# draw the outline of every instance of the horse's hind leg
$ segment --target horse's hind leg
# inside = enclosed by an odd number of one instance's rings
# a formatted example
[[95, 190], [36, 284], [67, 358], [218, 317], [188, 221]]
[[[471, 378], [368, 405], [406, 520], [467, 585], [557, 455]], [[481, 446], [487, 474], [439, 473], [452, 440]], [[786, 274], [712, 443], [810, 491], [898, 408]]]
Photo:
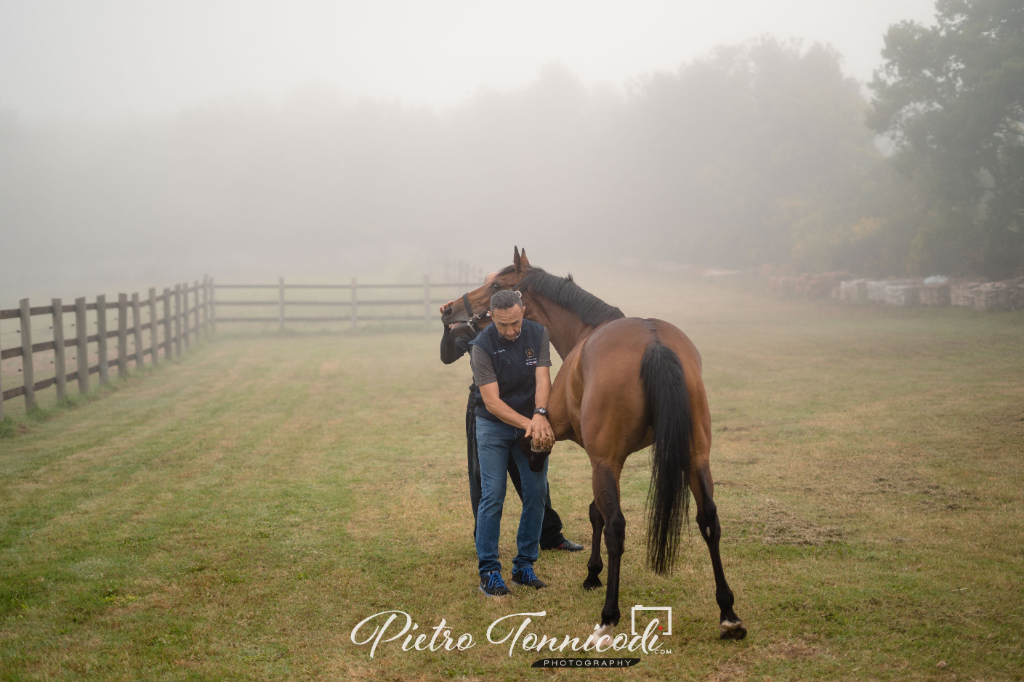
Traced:
[[709, 549], [716, 585], [716, 600], [721, 610], [720, 630], [722, 639], [742, 639], [747, 635], [740, 619], [733, 610], [734, 596], [725, 579], [719, 548], [721, 529], [716, 506], [713, 500], [710, 468], [705, 464], [692, 475], [690, 483], [697, 507], [696, 520], [701, 533]]
[[582, 586], [587, 590], [593, 590], [603, 586], [599, 575], [603, 569], [603, 564], [601, 556], [601, 538], [604, 525], [604, 519], [596, 503], [592, 501], [589, 508], [589, 516], [592, 526], [592, 552], [588, 564], [588, 575]]
[[601, 617], [601, 626], [617, 625], [620, 619], [619, 598], [619, 574], [622, 554], [624, 550], [625, 519], [620, 506], [618, 482], [618, 472], [603, 463], [594, 467], [592, 484], [594, 492], [594, 502], [605, 523], [604, 536], [609, 559], [608, 566], [606, 598]]

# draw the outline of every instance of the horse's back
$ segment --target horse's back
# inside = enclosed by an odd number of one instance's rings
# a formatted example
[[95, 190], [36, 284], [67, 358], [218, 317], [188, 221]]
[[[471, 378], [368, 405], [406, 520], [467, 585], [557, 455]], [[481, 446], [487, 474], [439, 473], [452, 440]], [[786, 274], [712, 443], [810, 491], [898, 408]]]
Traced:
[[644, 354], [649, 346], [657, 342], [671, 348], [679, 358], [687, 375], [699, 379], [701, 371], [701, 357], [696, 347], [686, 334], [673, 324], [656, 318], [623, 318], [602, 325], [587, 339], [581, 353], [581, 360], [585, 369], [591, 362], [595, 369], [610, 360], [623, 372], [638, 371]]

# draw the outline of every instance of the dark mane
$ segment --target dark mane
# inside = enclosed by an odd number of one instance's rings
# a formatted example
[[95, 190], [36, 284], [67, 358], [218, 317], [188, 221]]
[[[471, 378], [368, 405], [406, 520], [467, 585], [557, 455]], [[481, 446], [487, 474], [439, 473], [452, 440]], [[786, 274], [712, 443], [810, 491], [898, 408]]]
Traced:
[[[520, 289], [531, 291], [576, 314], [584, 324], [596, 326], [608, 321], [625, 317], [619, 309], [608, 304], [575, 284], [571, 275], [564, 278], [550, 274], [540, 268], [531, 267], [520, 284]], [[504, 270], [498, 274], [506, 274]], [[514, 266], [508, 266], [513, 270]]]

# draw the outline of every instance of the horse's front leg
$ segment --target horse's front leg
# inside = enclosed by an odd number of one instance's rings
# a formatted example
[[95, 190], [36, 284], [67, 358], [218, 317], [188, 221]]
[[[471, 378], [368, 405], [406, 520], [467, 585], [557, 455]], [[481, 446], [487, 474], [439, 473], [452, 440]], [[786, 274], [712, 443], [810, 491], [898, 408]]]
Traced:
[[709, 550], [716, 584], [716, 600], [720, 608], [720, 638], [725, 639], [743, 639], [747, 633], [740, 619], [733, 610], [734, 597], [725, 577], [719, 550], [721, 535], [721, 529], [716, 506], [713, 500], [712, 489], [712, 481], [709, 467], [706, 465], [697, 467], [689, 482], [697, 507], [696, 521]]
[[588, 575], [583, 584], [584, 589], [593, 590], [603, 586], [599, 575], [603, 569], [603, 564], [601, 556], [601, 538], [604, 525], [604, 519], [596, 503], [592, 502], [589, 508], [589, 516], [592, 526], [592, 552], [588, 564]]

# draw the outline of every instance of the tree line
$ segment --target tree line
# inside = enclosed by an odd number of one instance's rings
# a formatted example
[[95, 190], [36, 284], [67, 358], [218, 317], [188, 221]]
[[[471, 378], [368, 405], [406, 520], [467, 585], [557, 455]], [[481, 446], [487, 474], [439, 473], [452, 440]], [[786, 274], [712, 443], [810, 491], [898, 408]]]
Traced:
[[7, 274], [86, 256], [122, 263], [118, 246], [155, 238], [161, 248], [133, 256], [134, 268], [149, 272], [172, 260], [219, 272], [256, 263], [335, 263], [342, 253], [369, 253], [385, 244], [488, 259], [515, 243], [561, 258], [622, 256], [735, 267], [787, 262], [804, 271], [847, 270], [867, 275], [932, 274], [1006, 276], [1024, 273], [1024, 7], [1016, 0], [939, 0], [934, 28], [904, 22], [888, 29], [882, 65], [867, 94], [842, 72], [842, 56], [828, 46], [785, 43], [769, 38], [718, 50], [675, 71], [642, 76], [623, 90], [584, 86], [565, 68], [552, 64], [522, 91], [478, 93], [459, 106], [440, 111], [388, 102], [348, 101], [330, 92], [308, 90], [281, 104], [236, 99], [195, 108], [175, 116], [116, 122], [24, 121], [12, 112], [0, 112], [0, 214], [9, 253], [33, 253], [33, 244], [52, 244], [41, 260], [9, 259]]

